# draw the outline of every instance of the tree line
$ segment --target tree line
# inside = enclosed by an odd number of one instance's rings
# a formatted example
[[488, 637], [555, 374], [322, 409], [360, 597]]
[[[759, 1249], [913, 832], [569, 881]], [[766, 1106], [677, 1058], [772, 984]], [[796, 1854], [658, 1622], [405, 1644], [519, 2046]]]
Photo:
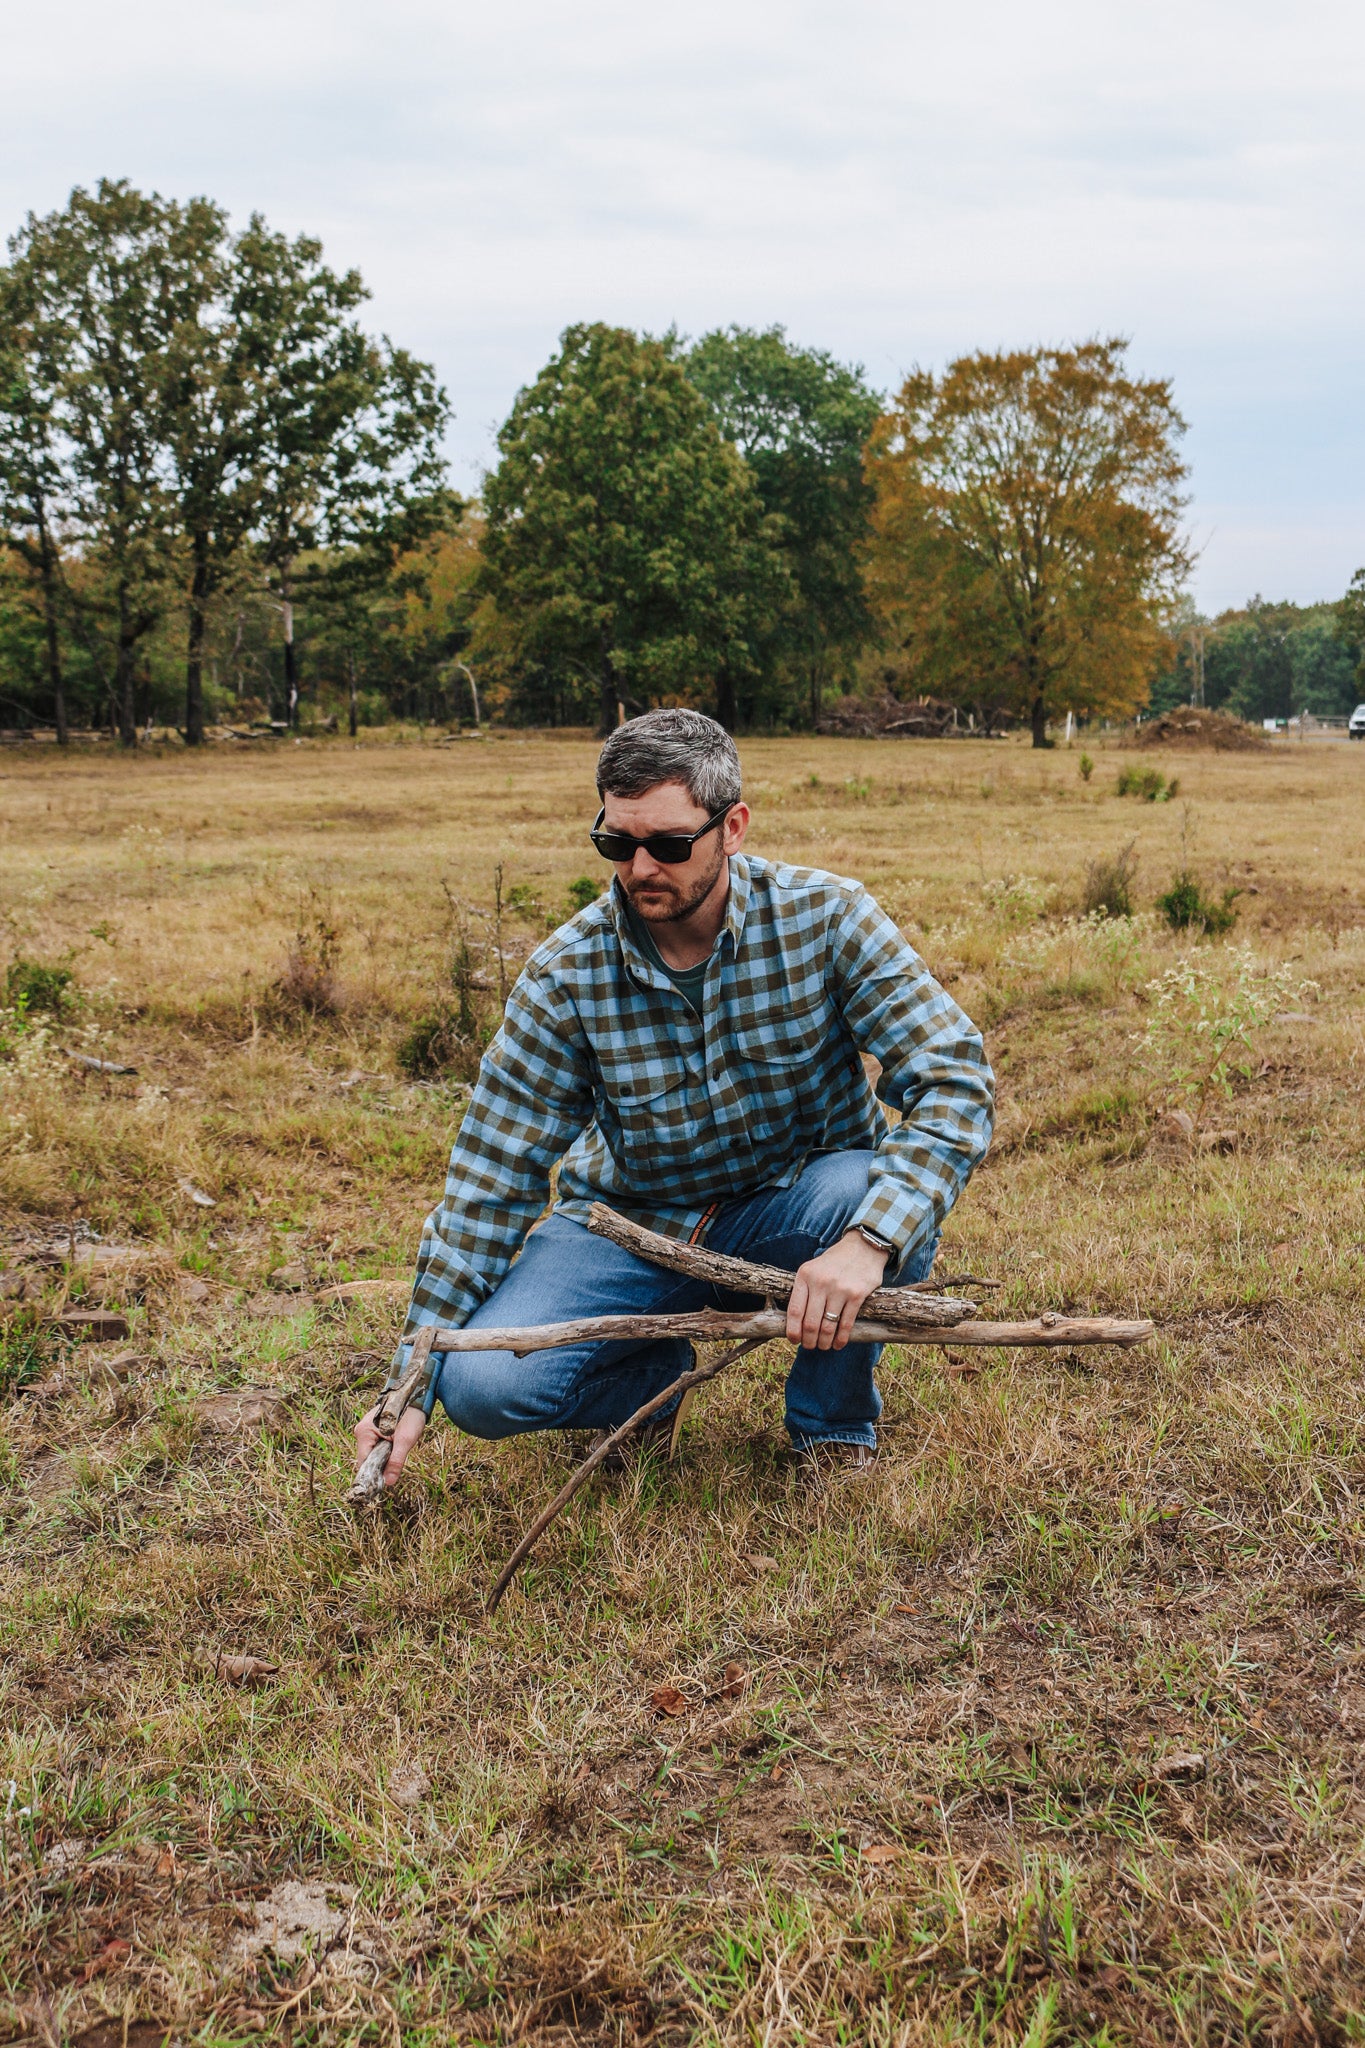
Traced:
[[649, 337], [603, 324], [575, 325], [513, 405], [477, 501], [450, 489], [443, 450], [450, 405], [433, 368], [362, 326], [363, 281], [328, 268], [316, 239], [278, 235], [257, 215], [238, 233], [210, 200], [177, 203], [108, 180], [13, 237], [0, 290], [0, 720], [108, 724], [128, 746], [155, 720], [200, 743], [208, 721], [346, 714], [351, 727], [395, 716], [609, 726], [652, 703], [695, 701], [733, 727], [808, 728], [849, 691], [944, 700], [991, 726], [1023, 720], [1041, 745], [1058, 716], [1117, 717], [1193, 694], [1197, 664], [1207, 700], [1256, 716], [1309, 689], [1314, 710], [1350, 696], [1363, 641], [1359, 601], [1309, 611], [1260, 603], [1210, 625], [1185, 600], [1183, 419], [1167, 382], [1133, 375], [1122, 339], [963, 357], [940, 374], [915, 370], [889, 400], [855, 366], [790, 342], [781, 328]]

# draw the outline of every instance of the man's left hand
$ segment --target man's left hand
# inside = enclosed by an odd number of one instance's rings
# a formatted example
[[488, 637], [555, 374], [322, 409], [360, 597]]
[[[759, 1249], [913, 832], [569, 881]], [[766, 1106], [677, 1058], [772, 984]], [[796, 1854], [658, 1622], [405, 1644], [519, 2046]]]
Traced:
[[855, 1229], [847, 1232], [836, 1244], [799, 1268], [788, 1306], [786, 1338], [811, 1350], [841, 1349], [849, 1340], [849, 1333], [867, 1296], [881, 1284], [888, 1254], [876, 1248]]

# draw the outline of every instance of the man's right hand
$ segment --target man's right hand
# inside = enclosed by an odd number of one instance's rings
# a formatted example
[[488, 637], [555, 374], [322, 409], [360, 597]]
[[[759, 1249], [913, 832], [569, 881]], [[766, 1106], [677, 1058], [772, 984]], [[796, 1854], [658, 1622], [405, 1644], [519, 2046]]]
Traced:
[[[400, 1479], [409, 1454], [418, 1441], [426, 1426], [426, 1417], [420, 1407], [409, 1407], [400, 1418], [395, 1430], [390, 1454], [383, 1473], [385, 1488], [395, 1486]], [[379, 1440], [379, 1433], [368, 1411], [356, 1426], [357, 1469]]]

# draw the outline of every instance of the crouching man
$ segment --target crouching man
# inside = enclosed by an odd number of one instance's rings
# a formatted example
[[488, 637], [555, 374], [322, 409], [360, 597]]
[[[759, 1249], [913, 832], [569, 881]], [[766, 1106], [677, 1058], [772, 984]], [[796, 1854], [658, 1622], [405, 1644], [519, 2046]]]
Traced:
[[[672, 1238], [797, 1272], [786, 1333], [798, 1346], [786, 1384], [786, 1426], [801, 1459], [854, 1473], [876, 1459], [878, 1347], [846, 1341], [862, 1303], [876, 1286], [928, 1276], [941, 1224], [990, 1142], [993, 1081], [979, 1034], [859, 883], [741, 853], [750, 818], [735, 744], [720, 725], [693, 710], [654, 711], [623, 725], [605, 742], [596, 771], [601, 807], [590, 837], [615, 874], [610, 892], [563, 926], [529, 958], [481, 1066], [452, 1154], [444, 1200], [425, 1225], [404, 1342], [422, 1325], [511, 1328], [611, 1313], [675, 1313], [735, 1303], [704, 1283], [648, 1264], [584, 1227], [594, 1199]], [[611, 1430], [689, 1367], [689, 1345], [672, 1340], [580, 1343], [519, 1358], [501, 1350], [440, 1355], [426, 1410], [410, 1409], [398, 1426], [384, 1480], [395, 1484], [438, 1399], [456, 1426], [486, 1440], [541, 1429]], [[673, 1453], [680, 1417], [659, 1417], [648, 1440]], [[368, 1419], [355, 1432], [362, 1460], [376, 1439]], [[881, 1064], [874, 1096], [861, 1054]], [[558, 1199], [541, 1222], [555, 1166]], [[899, 1114], [891, 1127], [876, 1098]]]

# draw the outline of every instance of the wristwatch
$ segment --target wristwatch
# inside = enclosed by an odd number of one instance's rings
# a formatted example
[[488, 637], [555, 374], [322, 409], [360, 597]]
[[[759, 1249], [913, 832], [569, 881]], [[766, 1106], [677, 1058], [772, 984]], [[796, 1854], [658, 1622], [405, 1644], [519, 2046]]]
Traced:
[[895, 1249], [893, 1244], [865, 1226], [856, 1226], [859, 1235], [874, 1248], [884, 1253], [889, 1257]]

